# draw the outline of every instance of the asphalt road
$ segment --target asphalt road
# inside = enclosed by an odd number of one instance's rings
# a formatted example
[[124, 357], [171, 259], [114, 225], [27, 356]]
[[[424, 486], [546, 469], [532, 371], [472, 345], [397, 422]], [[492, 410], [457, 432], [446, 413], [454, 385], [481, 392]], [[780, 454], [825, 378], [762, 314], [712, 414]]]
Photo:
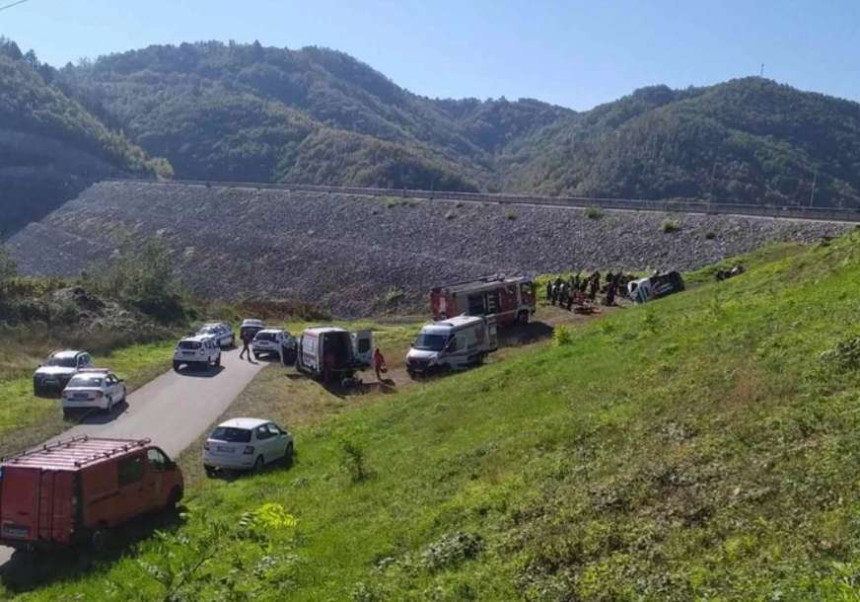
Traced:
[[[266, 364], [240, 360], [238, 349], [222, 353], [222, 368], [205, 372], [184, 371], [180, 373], [168, 372], [155, 379], [128, 396], [127, 403], [118, 405], [110, 415], [93, 415], [55, 439], [65, 439], [81, 435], [116, 438], [149, 438], [170, 456], [175, 457], [193, 443], [229, 406]], [[10, 559], [13, 550], [0, 546], [0, 567]]]

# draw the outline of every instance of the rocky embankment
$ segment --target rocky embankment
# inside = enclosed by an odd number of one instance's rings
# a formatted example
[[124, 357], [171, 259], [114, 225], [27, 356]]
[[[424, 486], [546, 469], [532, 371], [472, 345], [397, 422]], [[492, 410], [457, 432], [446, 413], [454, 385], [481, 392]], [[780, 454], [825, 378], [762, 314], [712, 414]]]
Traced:
[[[432, 286], [498, 272], [544, 273], [588, 268], [690, 270], [774, 241], [813, 241], [842, 233], [853, 225], [740, 217], [603, 211], [601, 217], [589, 217], [584, 209], [374, 198], [360, 196], [167, 183], [106, 182], [97, 184], [38, 223], [31, 224], [8, 242], [14, 257], [24, 273], [71, 275], [109, 256], [112, 249], [111, 234], [122, 228], [140, 237], [161, 236], [175, 249], [177, 266], [187, 287], [205, 296], [238, 299], [285, 299], [322, 305], [338, 315], [357, 316], [422, 306], [427, 292]], [[677, 222], [677, 231], [666, 227], [667, 220]]]

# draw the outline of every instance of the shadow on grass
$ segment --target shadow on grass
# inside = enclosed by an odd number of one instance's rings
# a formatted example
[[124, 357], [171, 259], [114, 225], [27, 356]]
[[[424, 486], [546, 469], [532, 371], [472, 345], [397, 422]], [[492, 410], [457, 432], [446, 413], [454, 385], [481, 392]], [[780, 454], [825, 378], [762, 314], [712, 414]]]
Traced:
[[551, 338], [553, 333], [553, 327], [543, 322], [537, 321], [532, 321], [525, 325], [519, 324], [503, 329], [499, 329], [499, 342], [500, 346], [505, 347], [524, 345]]
[[155, 531], [175, 532], [184, 522], [179, 512], [165, 511], [151, 514], [111, 530], [110, 540], [105, 550], [98, 553], [93, 552], [83, 546], [55, 551], [42, 551], [36, 552], [16, 551], [5, 565], [0, 566], [0, 584], [13, 593], [24, 593], [63, 580], [72, 580], [113, 563], [129, 553], [136, 544], [152, 536]]

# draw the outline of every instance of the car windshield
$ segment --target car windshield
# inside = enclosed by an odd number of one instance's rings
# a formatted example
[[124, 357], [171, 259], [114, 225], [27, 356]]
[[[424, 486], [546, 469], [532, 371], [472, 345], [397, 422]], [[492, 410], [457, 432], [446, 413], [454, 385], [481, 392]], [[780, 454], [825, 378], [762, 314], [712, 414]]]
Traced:
[[439, 351], [443, 350], [448, 336], [437, 334], [421, 333], [413, 344], [413, 348], [418, 350]]
[[101, 387], [104, 381], [104, 378], [100, 376], [75, 376], [70, 381], [68, 385], [70, 387]]
[[182, 341], [178, 344], [180, 349], [198, 349], [201, 347], [201, 343], [196, 341]]
[[250, 442], [252, 432], [249, 430], [232, 427], [217, 427], [210, 436], [209, 439], [234, 443], [246, 443]]
[[55, 357], [47, 360], [46, 365], [47, 366], [55, 367], [74, 368], [78, 365], [75, 357]]

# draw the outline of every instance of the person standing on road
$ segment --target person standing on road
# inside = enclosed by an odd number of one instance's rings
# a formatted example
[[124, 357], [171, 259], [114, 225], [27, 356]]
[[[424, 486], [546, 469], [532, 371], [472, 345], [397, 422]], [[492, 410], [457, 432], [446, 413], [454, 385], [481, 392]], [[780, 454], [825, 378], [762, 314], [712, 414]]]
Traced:
[[241, 337], [243, 345], [243, 348], [240, 354], [239, 358], [243, 359], [246, 354], [249, 361], [251, 360], [251, 354], [250, 343], [253, 337], [250, 332], [250, 329], [243, 329], [241, 333]]

